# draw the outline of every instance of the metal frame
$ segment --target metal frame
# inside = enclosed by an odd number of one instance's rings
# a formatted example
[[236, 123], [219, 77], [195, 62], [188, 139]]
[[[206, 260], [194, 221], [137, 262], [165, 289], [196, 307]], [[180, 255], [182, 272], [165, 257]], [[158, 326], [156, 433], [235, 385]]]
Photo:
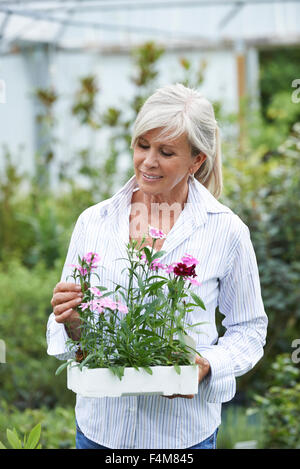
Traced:
[[[13, 38], [5, 39], [5, 30], [9, 21], [14, 15], [32, 19], [31, 25], [34, 25], [36, 21], [45, 21], [51, 23], [55, 23], [60, 26], [52, 41], [54, 46], [58, 44], [68, 27], [85, 28], [101, 30], [119, 31], [121, 30], [138, 34], [147, 34], [163, 36], [173, 40], [179, 40], [188, 43], [196, 41], [203, 41], [205, 37], [181, 31], [174, 32], [162, 29], [147, 27], [132, 26], [124, 24], [109, 24], [100, 22], [76, 20], [72, 19], [73, 14], [82, 10], [90, 12], [95, 11], [103, 12], [107, 11], [138, 10], [150, 9], [183, 8], [222, 7], [226, 6], [230, 9], [219, 22], [218, 29], [222, 29], [240, 12], [242, 8], [248, 5], [280, 4], [293, 3], [300, 3], [300, 0], [172, 0], [168, 1], [164, 0], [139, 0], [57, 0], [54, 2], [48, 1], [49, 5], [44, 8], [40, 7], [45, 4], [44, 0], [0, 0], [0, 11], [6, 15], [0, 26], [0, 50], [6, 48], [11, 44], [22, 38], [22, 34], [30, 25], [22, 28]], [[55, 15], [57, 12], [59, 16]]]

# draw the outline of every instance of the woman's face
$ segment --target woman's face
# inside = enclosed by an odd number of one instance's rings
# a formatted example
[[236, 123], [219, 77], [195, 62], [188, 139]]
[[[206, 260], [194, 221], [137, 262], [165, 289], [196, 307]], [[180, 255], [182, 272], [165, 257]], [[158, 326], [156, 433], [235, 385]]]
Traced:
[[207, 156], [201, 153], [195, 157], [191, 157], [191, 149], [185, 134], [173, 140], [164, 137], [154, 141], [161, 129], [154, 129], [146, 133], [138, 138], [134, 148], [133, 160], [135, 173], [140, 190], [149, 195], [156, 196], [160, 196], [167, 199], [177, 198], [187, 187], [188, 176], [195, 173], [200, 167]]

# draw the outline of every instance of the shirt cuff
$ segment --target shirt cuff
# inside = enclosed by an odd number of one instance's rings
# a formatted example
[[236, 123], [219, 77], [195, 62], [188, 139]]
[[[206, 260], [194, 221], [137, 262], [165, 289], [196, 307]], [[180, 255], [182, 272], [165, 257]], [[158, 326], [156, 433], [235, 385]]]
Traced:
[[234, 373], [232, 361], [229, 352], [220, 345], [213, 345], [211, 346], [196, 348], [200, 356], [208, 360], [210, 367], [210, 373], [204, 378], [199, 387], [199, 392], [201, 393], [204, 400], [210, 403], [221, 403], [230, 401], [234, 396], [236, 392], [236, 379]]
[[54, 313], [52, 313], [48, 319], [47, 330], [47, 343], [48, 345], [47, 350], [47, 354], [55, 357], [61, 360], [66, 360], [75, 357], [75, 352], [71, 350], [66, 343], [69, 337], [65, 329], [64, 324], [55, 322], [55, 318]]

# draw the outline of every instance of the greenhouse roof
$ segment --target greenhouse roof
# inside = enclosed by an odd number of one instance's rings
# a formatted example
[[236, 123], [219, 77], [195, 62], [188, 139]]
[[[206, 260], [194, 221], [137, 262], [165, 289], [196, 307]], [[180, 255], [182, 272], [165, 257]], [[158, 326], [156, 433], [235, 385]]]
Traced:
[[55, 47], [67, 49], [94, 49], [99, 50], [112, 49], [117, 50], [134, 46], [149, 40], [153, 40], [171, 47], [181, 46], [196, 47], [210, 46], [217, 47], [221, 44], [233, 44], [237, 47], [245, 43], [284, 44], [300, 44], [300, 0], [139, 0], [60, 0], [55, 1], [31, 0], [0, 0], [0, 53], [5, 54], [14, 52], [19, 44], [24, 42], [49, 43]]

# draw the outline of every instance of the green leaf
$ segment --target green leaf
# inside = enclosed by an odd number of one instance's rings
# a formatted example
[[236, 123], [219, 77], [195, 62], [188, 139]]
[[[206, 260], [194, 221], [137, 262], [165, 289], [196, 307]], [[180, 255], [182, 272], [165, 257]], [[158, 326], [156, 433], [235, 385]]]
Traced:
[[3, 444], [0, 440], [0, 449], [7, 449]]
[[82, 370], [82, 369], [89, 360], [90, 362], [90, 359], [96, 356], [96, 353], [94, 352], [89, 354], [88, 355], [80, 364], [79, 368]]
[[144, 247], [143, 249], [145, 253], [147, 260], [148, 263], [152, 262], [151, 261], [151, 253], [149, 249], [150, 248]]
[[187, 328], [185, 329], [190, 329], [195, 327], [196, 326], [205, 324], [209, 324], [209, 322], [207, 321], [201, 321], [203, 322], [199, 322], [194, 324], [189, 324], [185, 326]]
[[124, 375], [124, 371], [125, 367], [119, 366], [115, 366], [113, 367], [109, 367], [109, 370], [121, 380]]
[[12, 431], [8, 429], [7, 430], [7, 438], [9, 442], [13, 449], [22, 449], [22, 444], [15, 429]]
[[153, 373], [152, 369], [150, 367], [144, 366], [143, 368], [148, 374], [152, 375]]
[[177, 374], [180, 375], [181, 373], [181, 369], [179, 365], [175, 364], [174, 363], [174, 367]]
[[97, 286], [97, 289], [101, 290], [99, 291], [103, 291], [107, 290], [107, 288], [100, 285], [101, 286]]
[[137, 274], [138, 285], [141, 292], [143, 293], [144, 289], [144, 284], [143, 279], [139, 276]]
[[24, 448], [29, 449], [35, 449], [39, 441], [41, 432], [41, 424], [39, 423], [32, 429], [29, 435], [26, 443], [24, 446]]
[[64, 363], [58, 367], [55, 373], [56, 377], [58, 375], [68, 366], [69, 362], [70, 361], [68, 361]]
[[164, 281], [167, 285], [168, 281], [169, 280], [165, 277], [160, 275], [153, 275], [147, 279], [149, 280], [147, 281], [152, 281], [152, 279], [158, 278], [164, 280]]
[[202, 300], [197, 296], [199, 295], [197, 295], [191, 291], [190, 292], [190, 293], [192, 297], [196, 304], [202, 308], [202, 309], [206, 310], [205, 306]]
[[167, 251], [158, 251], [157, 254], [156, 252], [152, 258], [153, 261], [154, 259], [162, 257], [166, 252]]
[[157, 290], [163, 286], [166, 282], [167, 281], [157, 281], [159, 282], [155, 282], [151, 284], [147, 291], [147, 293], [149, 293], [154, 290]]

